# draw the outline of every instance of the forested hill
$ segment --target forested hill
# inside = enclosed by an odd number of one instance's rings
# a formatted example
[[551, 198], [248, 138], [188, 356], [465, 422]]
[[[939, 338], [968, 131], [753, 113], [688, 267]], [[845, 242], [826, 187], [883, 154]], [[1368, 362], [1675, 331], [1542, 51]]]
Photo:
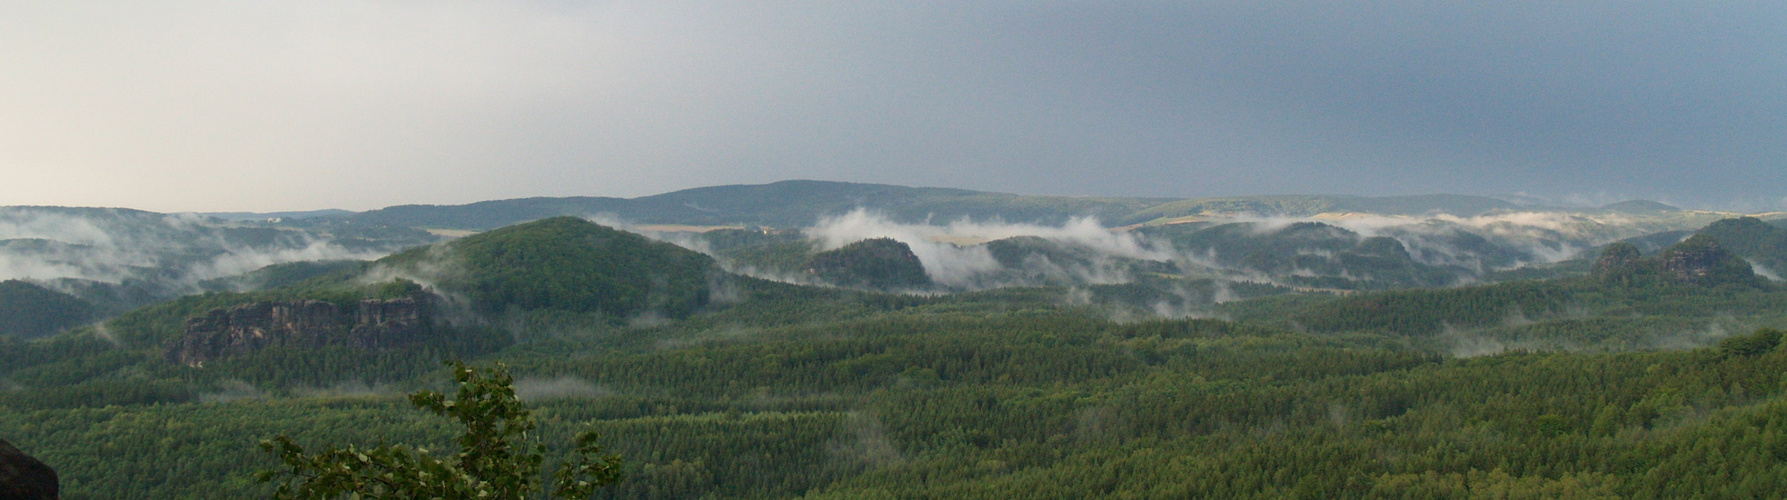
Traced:
[[[1504, 213], [1499, 201], [1439, 196], [1402, 198], [1274, 197], [1195, 201], [1038, 197], [858, 184], [792, 182], [709, 188], [636, 199], [534, 199], [447, 208], [499, 227], [441, 242], [412, 227], [326, 217], [147, 227], [232, 238], [266, 237], [258, 249], [287, 241], [431, 242], [377, 258], [285, 263], [195, 282], [205, 290], [90, 324], [105, 308], [38, 282], [0, 282], [13, 334], [0, 334], [0, 435], [58, 469], [67, 498], [256, 498], [272, 492], [253, 475], [278, 464], [254, 443], [283, 434], [308, 448], [388, 442], [451, 450], [450, 422], [409, 408], [406, 393], [444, 387], [443, 358], [508, 367], [547, 447], [589, 428], [626, 461], [625, 479], [596, 498], [1752, 498], [1787, 492], [1787, 404], [1786, 289], [1765, 268], [1787, 260], [1787, 230], [1761, 219], [1733, 219], [1690, 233], [1721, 214], [1630, 202], [1596, 213]], [[1118, 231], [1082, 222], [997, 239], [853, 236], [830, 245], [810, 231], [745, 228], [666, 236], [707, 254], [561, 213], [608, 212], [640, 222], [801, 224], [858, 207], [873, 207], [906, 221], [957, 215], [1045, 221], [1094, 212], [1108, 224], [1189, 213], [1185, 219]], [[1444, 209], [1490, 217], [1322, 216], [1300, 221], [1221, 220], [1221, 213], [1309, 214], [1362, 210], [1423, 214]], [[0, 240], [6, 255], [62, 257], [93, 242], [37, 237]], [[108, 217], [176, 222], [195, 218], [101, 211], [46, 220]], [[1501, 277], [1505, 269], [1570, 256], [1518, 279]], [[783, 282], [728, 273], [754, 266]], [[1610, 228], [1604, 220], [1638, 220], [1637, 227]], [[1675, 231], [1620, 243], [1637, 231]], [[242, 249], [215, 244], [215, 257]]]
[[[262, 304], [266, 307], [327, 301], [351, 312], [362, 308], [358, 301], [391, 299], [416, 295], [422, 283], [443, 301], [441, 312], [451, 314], [455, 323], [481, 325], [533, 312], [580, 316], [617, 324], [636, 316], [684, 318], [709, 302], [710, 289], [724, 277], [709, 256], [572, 217], [555, 217], [512, 226], [446, 242], [418, 247], [371, 262], [346, 262], [291, 272], [306, 279], [267, 279], [282, 284], [248, 292], [196, 294], [132, 311], [108, 323], [116, 338], [139, 348], [155, 348], [171, 344], [187, 329], [188, 320], [246, 305]], [[450, 318], [419, 318], [426, 323]]]
[[555, 217], [503, 228], [430, 247], [420, 247], [376, 261], [376, 272], [415, 277], [436, 284], [441, 292], [467, 296], [480, 313], [495, 314], [510, 309], [596, 313], [624, 317], [647, 313], [675, 317], [685, 317], [707, 302], [710, 283], [720, 277], [718, 268], [709, 256], [573, 217]]
[[76, 297], [19, 280], [0, 281], [0, 335], [9, 335], [25, 338], [32, 338], [54, 333], [66, 327], [77, 325], [91, 317], [93, 313], [91, 304]]
[[1557, 279], [1514, 281], [1489, 285], [1366, 293], [1315, 301], [1235, 304], [1229, 311], [1237, 319], [1326, 334], [1353, 332], [1389, 332], [1413, 337], [1439, 339], [1461, 353], [1487, 346], [1498, 351], [1504, 348], [1551, 350], [1628, 350], [1687, 345], [1722, 336], [1727, 329], [1747, 329], [1760, 324], [1776, 324], [1787, 303], [1787, 288], [1756, 275], [1746, 261], [1707, 234], [1698, 234], [1648, 257], [1631, 243], [1608, 244], [1587, 275]]
[[[13, 206], [0, 208], [0, 280], [22, 280], [88, 301], [96, 318], [110, 317], [136, 307], [209, 290], [234, 290], [241, 284], [237, 276], [270, 265], [296, 262], [376, 258], [404, 248], [439, 240], [433, 235], [415, 228], [357, 224], [293, 224], [267, 220], [230, 221], [192, 214], [169, 214], [113, 208]], [[19, 295], [0, 296], [0, 309], [28, 306], [7, 302]]]
[[[1631, 244], [1611, 244], [1584, 277], [1466, 287], [1361, 293], [1248, 291], [1242, 282], [1174, 280], [1165, 289], [1229, 297], [1210, 310], [1182, 311], [1147, 298], [1153, 316], [1110, 306], [1102, 299], [1135, 291], [1128, 285], [1013, 287], [962, 293], [907, 295], [780, 283], [719, 273], [711, 257], [572, 217], [555, 217], [489, 231], [367, 262], [273, 268], [254, 281], [281, 284], [255, 292], [198, 294], [36, 340], [0, 335], [0, 435], [58, 469], [67, 498], [256, 498], [271, 493], [253, 474], [279, 465], [253, 443], [282, 434], [307, 447], [396, 443], [451, 450], [451, 422], [410, 408], [405, 393], [443, 387], [442, 358], [507, 365], [547, 447], [589, 428], [625, 460], [625, 479], [597, 498], [1766, 498], [1786, 489], [1787, 347], [1780, 346], [1787, 289], [1745, 271], [1737, 254], [1704, 233], [1648, 255]], [[804, 265], [859, 277], [918, 276], [911, 247], [895, 240], [868, 240]], [[1282, 242], [1347, 242], [1337, 252], [1400, 262], [1408, 248], [1315, 224], [1283, 228]], [[989, 259], [1073, 262], [1082, 258], [1039, 238], [1011, 238], [990, 244]], [[1728, 246], [1768, 247], [1769, 229], [1743, 221]], [[783, 244], [786, 234], [741, 230], [715, 237]], [[1166, 280], [1152, 263], [1125, 266], [1139, 280]]]

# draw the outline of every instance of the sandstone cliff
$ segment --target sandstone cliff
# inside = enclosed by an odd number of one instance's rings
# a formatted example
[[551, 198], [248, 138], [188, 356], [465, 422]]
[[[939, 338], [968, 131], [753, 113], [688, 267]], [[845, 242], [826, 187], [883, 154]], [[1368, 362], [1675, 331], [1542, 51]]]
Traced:
[[1712, 238], [1703, 234], [1698, 234], [1670, 248], [1660, 255], [1662, 269], [1666, 277], [1678, 282], [1708, 284], [1755, 281], [1756, 277], [1748, 263], [1725, 249]]
[[3, 439], [0, 439], [0, 499], [37, 500], [53, 500], [59, 498], [59, 480], [55, 471], [44, 463], [22, 452]]
[[1763, 285], [1763, 280], [1755, 274], [1747, 261], [1724, 248], [1715, 239], [1699, 233], [1670, 247], [1655, 257], [1641, 257], [1637, 247], [1629, 243], [1615, 243], [1607, 246], [1595, 263], [1592, 275], [1603, 282], [1628, 286], [1672, 283], [1708, 286], [1737, 284], [1742, 285]]
[[1593, 273], [1598, 276], [1603, 276], [1621, 271], [1639, 264], [1642, 258], [1641, 252], [1636, 245], [1625, 242], [1619, 242], [1608, 245], [1603, 251], [1593, 267]]
[[335, 303], [313, 300], [260, 302], [211, 311], [202, 316], [188, 320], [185, 335], [169, 346], [166, 356], [169, 361], [198, 367], [208, 360], [245, 355], [265, 349], [278, 347], [308, 349], [330, 346], [343, 346], [367, 349], [386, 349], [404, 346], [428, 338], [431, 328], [429, 295], [419, 295], [389, 300], [363, 300], [347, 311]]

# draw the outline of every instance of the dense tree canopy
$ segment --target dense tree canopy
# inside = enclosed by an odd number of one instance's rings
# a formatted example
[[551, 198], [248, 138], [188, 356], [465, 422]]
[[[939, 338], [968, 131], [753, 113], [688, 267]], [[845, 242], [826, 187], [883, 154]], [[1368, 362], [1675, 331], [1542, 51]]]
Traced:
[[[278, 349], [195, 367], [166, 363], [160, 341], [193, 314], [248, 301], [297, 296], [348, 303], [392, 293], [413, 293], [421, 284], [321, 275], [279, 289], [194, 296], [34, 341], [0, 335], [0, 430], [60, 472], [68, 497], [250, 497], [272, 495], [279, 486], [254, 481], [257, 469], [320, 470], [355, 460], [346, 478], [388, 466], [431, 468], [468, 486], [582, 467], [573, 457], [599, 443], [578, 435], [598, 430], [605, 449], [625, 459], [624, 479], [593, 493], [597, 498], [1754, 498], [1787, 492], [1787, 383], [1786, 290], [1768, 281], [1664, 279], [1663, 255], [1612, 249], [1605, 253], [1640, 271], [1619, 280], [1601, 274], [1413, 291], [1292, 293], [1289, 287], [1145, 275], [1129, 283], [1091, 287], [1018, 287], [940, 295], [900, 295], [699, 274], [701, 289], [727, 295], [664, 321], [615, 321], [615, 311], [554, 302], [562, 297], [541, 291], [545, 305], [446, 324], [436, 342], [394, 350]], [[433, 290], [484, 282], [526, 297], [534, 261], [622, 258], [589, 248], [648, 249], [577, 220], [548, 221], [515, 232], [489, 232], [492, 248], [440, 246], [367, 267], [484, 260], [501, 280], [462, 276]], [[499, 423], [524, 411], [529, 425], [483, 427], [468, 447], [464, 423], [414, 410], [414, 403], [450, 417], [467, 408], [490, 408]], [[1170, 295], [1233, 297], [1187, 318], [1147, 307]], [[405, 393], [442, 390], [448, 376], [489, 389], [481, 395], [405, 397]], [[1400, 260], [1396, 244], [1361, 237], [1344, 251]], [[505, 364], [514, 378], [438, 363], [445, 357]], [[652, 272], [613, 271], [604, 263], [566, 268], [651, 284]], [[601, 280], [540, 276], [542, 285], [600, 291]], [[1013, 256], [1063, 250], [1033, 241], [1013, 241]], [[670, 257], [671, 269], [705, 269], [705, 259]], [[252, 442], [270, 437], [285, 459], [256, 450]], [[726, 237], [772, 244], [776, 235], [740, 232]], [[492, 472], [480, 456], [525, 466]], [[354, 445], [313, 455], [302, 451], [326, 443]], [[480, 447], [494, 437], [508, 447]], [[450, 457], [420, 450], [460, 450]]]
[[808, 263], [808, 268], [820, 278], [839, 285], [880, 289], [912, 289], [926, 287], [932, 283], [923, 265], [908, 245], [890, 238], [875, 238], [854, 242], [836, 249], [818, 253]]
[[685, 317], [707, 302], [710, 282], [719, 276], [711, 257], [573, 217], [556, 217], [495, 230], [434, 247], [421, 248], [383, 259], [378, 263], [437, 278], [444, 290], [467, 294], [485, 313], [497, 313], [509, 308], [600, 313], [624, 318], [644, 314]]
[[51, 334], [68, 327], [80, 324], [90, 319], [94, 311], [90, 304], [76, 297], [21, 280], [0, 281], [0, 336], [12, 336], [20, 338], [33, 338]]
[[[409, 396], [415, 406], [456, 420], [466, 428], [457, 442], [461, 450], [444, 460], [419, 449], [400, 444], [387, 444], [363, 450], [351, 445], [344, 448], [332, 446], [310, 456], [288, 436], [279, 436], [261, 443], [263, 449], [277, 456], [288, 470], [263, 472], [259, 479], [264, 482], [284, 477], [274, 498], [327, 500], [347, 495], [397, 499], [522, 499], [534, 496], [543, 459], [544, 446], [528, 442], [528, 433], [536, 428], [529, 412], [514, 394], [513, 380], [501, 364], [484, 370], [453, 361], [449, 365], [460, 386], [457, 396], [449, 400], [442, 394], [424, 390]], [[594, 430], [578, 435], [575, 461], [563, 465], [555, 474], [551, 492], [555, 497], [586, 498], [619, 478], [620, 457], [602, 454]]]

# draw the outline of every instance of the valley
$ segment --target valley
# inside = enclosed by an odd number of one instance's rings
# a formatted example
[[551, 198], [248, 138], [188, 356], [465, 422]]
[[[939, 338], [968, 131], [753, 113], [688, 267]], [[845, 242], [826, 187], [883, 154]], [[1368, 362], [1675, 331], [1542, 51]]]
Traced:
[[508, 366], [552, 456], [585, 427], [624, 460], [624, 478], [598, 498], [1559, 498], [1766, 497], [1787, 489], [1787, 347], [1778, 346], [1787, 321], [1787, 214], [1693, 211], [1645, 201], [1558, 208], [1476, 196], [1272, 196], [1194, 199], [1036, 196], [868, 184], [796, 182], [703, 188], [636, 198], [528, 198], [461, 205], [221, 216], [44, 207], [0, 207], [0, 436], [58, 470], [65, 498], [199, 498], [267, 496], [253, 473], [279, 465], [254, 443], [281, 434], [307, 445], [392, 442], [450, 448], [452, 422], [410, 409], [405, 393], [448, 388], [444, 359]]

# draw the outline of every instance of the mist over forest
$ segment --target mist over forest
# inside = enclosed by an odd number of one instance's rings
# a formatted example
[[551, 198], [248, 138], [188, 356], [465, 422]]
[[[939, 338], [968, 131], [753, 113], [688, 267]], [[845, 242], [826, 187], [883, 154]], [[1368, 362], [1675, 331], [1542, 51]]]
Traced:
[[70, 1], [12, 3], [0, 19], [0, 437], [0, 499], [169, 498], [1055, 499], [1781, 498], [1787, 479], [1787, 140], [1787, 4], [1764, 2], [389, 2]]
[[557, 454], [577, 429], [594, 429], [622, 462], [623, 480], [596, 493], [599, 498], [776, 497], [1404, 497], [1506, 494], [1517, 497], [1765, 496], [1783, 486], [1776, 459], [1787, 353], [1778, 343], [1787, 321], [1787, 214], [1690, 210], [1642, 200], [1576, 208], [1458, 195], [1393, 197], [1283, 196], [1183, 199], [1037, 196], [868, 184], [792, 181], [767, 185], [717, 186], [636, 198], [537, 198], [343, 212], [167, 214], [116, 208], [0, 207], [0, 435], [57, 470], [65, 497], [267, 496], [273, 486], [251, 478], [278, 465], [254, 443], [282, 434], [308, 445], [389, 442], [448, 447], [447, 423], [408, 409], [406, 393], [446, 387], [445, 359], [507, 366], [515, 395], [541, 418], [540, 442]]

